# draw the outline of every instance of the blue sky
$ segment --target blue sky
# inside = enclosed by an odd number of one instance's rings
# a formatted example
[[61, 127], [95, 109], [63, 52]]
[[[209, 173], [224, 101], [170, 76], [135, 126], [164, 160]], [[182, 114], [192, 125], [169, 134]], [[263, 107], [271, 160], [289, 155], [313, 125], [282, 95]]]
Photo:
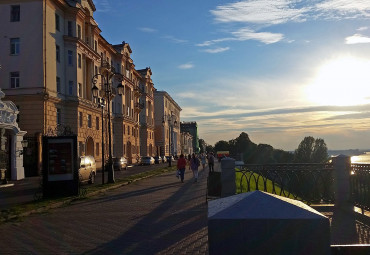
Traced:
[[210, 144], [223, 140], [235, 139], [242, 131], [248, 133], [252, 142], [269, 144], [278, 149], [294, 150], [306, 135], [324, 139], [330, 149], [370, 148], [370, 0], [313, 0], [309, 1], [289, 0], [250, 0], [246, 1], [196, 0], [121, 0], [94, 0], [97, 10], [94, 17], [108, 42], [116, 44], [126, 41], [133, 50], [132, 57], [137, 69], [151, 67], [153, 74], [152, 79], [157, 89], [167, 91], [182, 108], [181, 121], [197, 121], [200, 137]]

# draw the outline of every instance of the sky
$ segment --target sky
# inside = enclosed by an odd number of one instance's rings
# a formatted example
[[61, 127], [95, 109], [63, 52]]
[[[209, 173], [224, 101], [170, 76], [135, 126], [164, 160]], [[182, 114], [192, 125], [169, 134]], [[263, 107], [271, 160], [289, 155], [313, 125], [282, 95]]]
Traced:
[[153, 73], [152, 78], [156, 90], [166, 90], [181, 107], [181, 121], [197, 121], [200, 138], [212, 145], [221, 140], [229, 141], [238, 137], [241, 132], [246, 132], [255, 144], [269, 144], [277, 149], [295, 150], [306, 135], [324, 139], [330, 150], [349, 149], [370, 149], [370, 0], [313, 0], [309, 1], [291, 0], [246, 0], [242, 1], [222, 0], [94, 0], [96, 10], [94, 17], [102, 31], [103, 36], [110, 44], [129, 43], [133, 52], [131, 56], [137, 69], [150, 67]]

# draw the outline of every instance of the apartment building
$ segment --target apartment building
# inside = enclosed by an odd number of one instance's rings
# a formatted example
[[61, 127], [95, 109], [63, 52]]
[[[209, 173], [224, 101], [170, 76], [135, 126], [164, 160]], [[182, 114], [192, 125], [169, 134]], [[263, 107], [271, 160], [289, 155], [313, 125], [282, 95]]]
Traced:
[[[15, 1], [5, 0], [0, 3], [0, 72], [0, 87], [6, 95], [5, 99], [13, 101], [19, 111], [18, 125], [22, 130], [27, 131], [26, 139], [30, 141], [24, 161], [26, 176], [40, 174], [42, 157], [41, 136], [46, 135], [54, 135], [61, 130], [77, 135], [79, 155], [94, 155], [98, 164], [102, 162], [101, 156], [102, 124], [107, 131], [108, 109], [111, 120], [112, 148], [113, 156], [126, 156], [133, 164], [140, 155], [139, 116], [141, 109], [139, 105], [140, 94], [139, 83], [142, 75], [137, 71], [130, 56], [132, 52], [128, 43], [112, 45], [101, 36], [101, 31], [93, 16], [96, 9], [92, 0], [23, 0]], [[108, 85], [111, 92], [111, 104], [105, 106], [103, 114], [92, 94], [93, 80], [95, 80], [101, 97], [105, 96]], [[115, 74], [111, 79], [106, 80], [102, 72], [108, 69]], [[118, 84], [125, 86], [123, 95], [115, 94]], [[105, 132], [105, 150], [108, 151], [108, 132]]]
[[138, 71], [141, 76], [140, 83], [139, 87], [142, 93], [140, 100], [140, 104], [139, 106], [143, 109], [140, 113], [140, 133], [141, 149], [140, 154], [143, 156], [155, 156], [158, 154], [156, 150], [155, 144], [154, 133], [155, 129], [154, 116], [154, 86], [153, 82], [151, 78], [152, 73], [151, 69], [148, 67]]
[[175, 155], [174, 156], [181, 154], [180, 120], [180, 116], [181, 108], [166, 91], [154, 91], [154, 104], [155, 108], [154, 112], [155, 120], [155, 143], [158, 151], [161, 156]]
[[180, 125], [181, 133], [189, 133], [192, 137], [192, 149], [194, 153], [199, 153], [200, 151], [199, 143], [198, 130], [197, 123], [195, 122], [181, 122]]

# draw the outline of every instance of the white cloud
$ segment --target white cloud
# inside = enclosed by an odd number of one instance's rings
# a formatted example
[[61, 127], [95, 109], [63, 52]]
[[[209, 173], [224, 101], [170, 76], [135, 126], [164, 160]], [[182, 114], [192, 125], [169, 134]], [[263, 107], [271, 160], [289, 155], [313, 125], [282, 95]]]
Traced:
[[224, 48], [218, 47], [220, 48], [208, 49], [202, 50], [205, 52], [214, 54], [216, 53], [220, 53], [226, 51], [227, 51], [231, 48], [229, 47], [222, 47]]
[[167, 35], [162, 37], [162, 38], [166, 39], [175, 43], [185, 43], [188, 41], [186, 40], [180, 39], [170, 35]]
[[366, 11], [370, 11], [370, 1], [366, 0], [328, 0], [317, 4], [316, 7], [319, 10], [337, 11], [345, 15], [349, 15], [349, 13], [361, 13], [366, 16], [369, 16], [369, 13], [365, 13]]
[[369, 27], [360, 27], [356, 30], [359, 31], [364, 31], [369, 29]]
[[211, 10], [211, 12], [215, 17], [216, 21], [228, 23], [231, 22], [256, 23], [257, 24], [279, 24], [284, 23], [291, 21], [299, 22], [305, 19], [304, 14], [310, 9], [306, 7], [294, 8], [294, 4], [300, 1], [282, 0], [251, 0], [249, 1], [241, 1], [224, 5], [217, 6], [216, 10]]
[[151, 33], [158, 32], [156, 31], [158, 30], [147, 27], [142, 27], [138, 29], [143, 32]]
[[194, 68], [194, 65], [191, 63], [184, 63], [186, 64], [182, 64], [177, 67], [180, 69], [190, 69]]
[[367, 37], [360, 34], [355, 34], [351, 36], [345, 38], [346, 44], [357, 44], [370, 43], [370, 37]]
[[243, 28], [231, 33], [240, 41], [251, 40], [257, 40], [267, 44], [275, 43], [282, 40], [284, 37], [284, 35], [279, 33], [261, 32], [255, 32], [248, 28]]

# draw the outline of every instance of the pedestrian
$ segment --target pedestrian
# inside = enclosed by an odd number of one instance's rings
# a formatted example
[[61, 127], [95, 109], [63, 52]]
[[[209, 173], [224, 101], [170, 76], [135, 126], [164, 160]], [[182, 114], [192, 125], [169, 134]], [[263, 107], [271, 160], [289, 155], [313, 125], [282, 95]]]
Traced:
[[183, 154], [181, 154], [180, 157], [177, 162], [177, 168], [179, 172], [180, 170], [180, 176], [182, 184], [184, 181], [184, 176], [185, 170], [187, 163], [185, 158]]
[[198, 168], [200, 164], [199, 160], [195, 155], [193, 152], [190, 162], [190, 166], [193, 173], [194, 181], [195, 182], [199, 181], [198, 180]]
[[215, 159], [212, 152], [209, 154], [208, 160], [209, 170], [209, 172], [214, 172], [214, 161]]
[[204, 153], [202, 153], [200, 157], [201, 163], [204, 171], [205, 168], [206, 162], [206, 157]]
[[190, 166], [191, 158], [191, 154], [189, 154], [188, 157], [188, 161], [187, 161], [189, 168], [190, 171], [191, 169], [191, 164]]

